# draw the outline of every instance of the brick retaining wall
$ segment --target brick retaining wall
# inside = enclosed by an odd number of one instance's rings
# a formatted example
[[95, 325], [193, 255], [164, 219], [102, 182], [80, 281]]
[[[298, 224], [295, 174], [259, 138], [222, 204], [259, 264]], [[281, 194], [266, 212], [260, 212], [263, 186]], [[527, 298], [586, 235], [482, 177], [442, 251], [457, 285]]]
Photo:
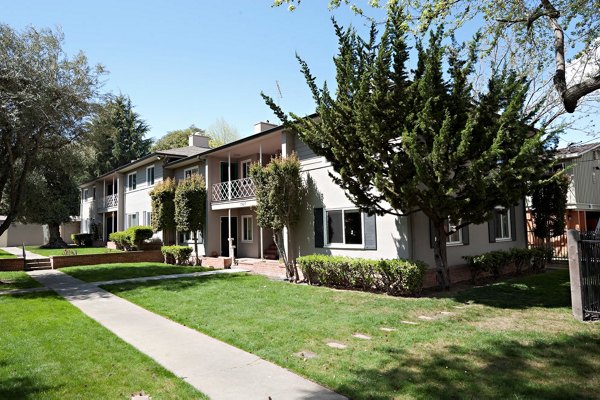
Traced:
[[22, 258], [3, 258], [1, 259], [0, 260], [0, 271], [20, 271], [24, 270], [24, 259]]
[[160, 251], [133, 251], [129, 252], [121, 252], [97, 254], [66, 256], [52, 256], [50, 257], [52, 268], [60, 268], [72, 266], [118, 263], [147, 262], [164, 262], [164, 257]]
[[[471, 272], [468, 265], [459, 265], [449, 267], [450, 277], [451, 284], [462, 282], [471, 281]], [[438, 286], [436, 275], [436, 268], [429, 268], [426, 272], [423, 285], [423, 289], [434, 288]], [[516, 272], [515, 266], [511, 263], [503, 269], [503, 276]], [[483, 272], [479, 274], [478, 279], [486, 278], [492, 276], [492, 273], [488, 272], [488, 273]], [[524, 268], [523, 271], [529, 270], [528, 268]]]

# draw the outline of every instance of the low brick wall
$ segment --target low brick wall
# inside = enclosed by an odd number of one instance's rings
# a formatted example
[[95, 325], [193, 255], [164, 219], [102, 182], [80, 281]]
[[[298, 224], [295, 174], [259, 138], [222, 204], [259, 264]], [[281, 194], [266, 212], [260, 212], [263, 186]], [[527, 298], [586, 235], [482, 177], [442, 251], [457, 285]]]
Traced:
[[[452, 284], [469, 281], [472, 279], [470, 270], [468, 265], [459, 265], [449, 267], [450, 279]], [[438, 286], [436, 275], [436, 268], [429, 268], [426, 273], [424, 280], [423, 289], [434, 288]], [[515, 267], [512, 263], [503, 269], [503, 276], [517, 272]], [[478, 277], [478, 279], [486, 278], [492, 276], [492, 273], [481, 273]], [[524, 268], [523, 271], [529, 270], [528, 268]]]
[[232, 262], [231, 258], [225, 257], [202, 257], [202, 261], [201, 265], [205, 267], [211, 267], [217, 269], [223, 269], [230, 268], [232, 263]]
[[83, 255], [69, 256], [52, 256], [50, 257], [52, 268], [60, 268], [72, 266], [90, 265], [116, 263], [149, 262], [164, 262], [164, 257], [160, 251], [132, 251], [130, 252], [121, 252]]
[[3, 258], [1, 259], [0, 260], [0, 271], [20, 271], [24, 270], [24, 264], [25, 266], [24, 259], [22, 258]]

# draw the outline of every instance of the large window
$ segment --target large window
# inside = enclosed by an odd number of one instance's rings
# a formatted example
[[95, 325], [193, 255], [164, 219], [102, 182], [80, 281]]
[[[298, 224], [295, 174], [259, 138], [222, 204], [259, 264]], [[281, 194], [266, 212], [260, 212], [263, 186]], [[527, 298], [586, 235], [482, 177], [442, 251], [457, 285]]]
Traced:
[[152, 212], [143, 211], [143, 219], [142, 224], [145, 226], [151, 226], [152, 224]]
[[241, 163], [242, 174], [242, 178], [249, 178], [250, 176], [250, 169], [252, 161], [250, 160], [246, 160]]
[[[462, 229], [458, 229], [458, 230], [450, 235], [448, 235], [446, 239], [447, 243], [448, 244], [452, 245], [459, 244], [463, 244], [462, 231]], [[454, 221], [446, 220], [445, 224], [445, 228], [447, 232], [448, 232], [453, 229], [459, 224], [452, 222]]]
[[187, 178], [192, 176], [192, 174], [198, 174], [198, 167], [194, 167], [194, 168], [185, 169], [184, 172], [184, 178]]
[[242, 242], [252, 242], [253, 240], [253, 219], [251, 215], [245, 215], [247, 216], [242, 216]]
[[139, 220], [138, 213], [133, 213], [131, 214], [127, 214], [127, 228], [137, 226], [139, 225]]
[[357, 209], [347, 209], [345, 210], [326, 210], [326, 221], [327, 243], [330, 244], [363, 244], [362, 223], [362, 213]]
[[154, 185], [155, 181], [155, 173], [154, 166], [153, 166], [146, 168], [146, 177], [147, 185], [149, 186]]
[[134, 190], [136, 189], [137, 183], [137, 173], [135, 172], [133, 173], [128, 174], [128, 183], [127, 187], [129, 191]]
[[510, 209], [504, 209], [496, 212], [494, 216], [495, 236], [496, 240], [511, 240], [511, 232]]

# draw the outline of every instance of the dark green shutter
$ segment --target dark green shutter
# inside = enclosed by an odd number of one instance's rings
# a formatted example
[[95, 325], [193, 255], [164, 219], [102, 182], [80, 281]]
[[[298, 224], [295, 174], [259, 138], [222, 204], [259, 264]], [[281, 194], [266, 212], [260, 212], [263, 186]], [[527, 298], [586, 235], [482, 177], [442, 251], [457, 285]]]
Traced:
[[511, 233], [511, 237], [512, 241], [516, 241], [517, 240], [516, 221], [515, 211], [515, 207], [514, 206], [510, 208], [510, 217]]
[[314, 232], [315, 248], [323, 248], [324, 244], [324, 238], [323, 215], [323, 208], [314, 208]]
[[488, 228], [489, 242], [492, 243], [496, 242], [496, 237], [495, 218], [496, 213], [495, 211], [491, 218], [488, 222]]
[[462, 241], [463, 245], [468, 245], [469, 243], [469, 225], [467, 225], [462, 228], [461, 227], [462, 235]]
[[367, 213], [363, 213], [364, 223], [364, 241], [365, 239], [364, 248], [367, 249], [373, 250], [377, 249], [376, 224], [376, 215], [369, 216]]

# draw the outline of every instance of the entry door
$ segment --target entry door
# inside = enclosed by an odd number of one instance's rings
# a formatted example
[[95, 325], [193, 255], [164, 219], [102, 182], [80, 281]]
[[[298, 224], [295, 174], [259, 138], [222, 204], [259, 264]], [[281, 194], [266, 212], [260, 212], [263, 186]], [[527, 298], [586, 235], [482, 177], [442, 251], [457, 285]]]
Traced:
[[[229, 181], [228, 164], [228, 163], [222, 161], [220, 165], [220, 174], [221, 182], [225, 182]], [[239, 169], [239, 166], [237, 162], [230, 164], [231, 176], [231, 180], [237, 180], [239, 177], [238, 173]]]
[[[228, 228], [228, 224], [227, 223], [229, 219], [228, 217], [221, 217], [220, 229], [221, 233], [221, 256], [229, 256]], [[237, 228], [237, 217], [231, 217], [231, 234], [233, 239], [234, 251], [234, 255], [237, 259], [237, 235], [238, 237]]]
[[106, 233], [105, 240], [108, 241], [109, 236], [112, 232], [113, 234], [113, 216], [111, 215], [107, 215], [106, 218], [106, 225], [105, 229]]

